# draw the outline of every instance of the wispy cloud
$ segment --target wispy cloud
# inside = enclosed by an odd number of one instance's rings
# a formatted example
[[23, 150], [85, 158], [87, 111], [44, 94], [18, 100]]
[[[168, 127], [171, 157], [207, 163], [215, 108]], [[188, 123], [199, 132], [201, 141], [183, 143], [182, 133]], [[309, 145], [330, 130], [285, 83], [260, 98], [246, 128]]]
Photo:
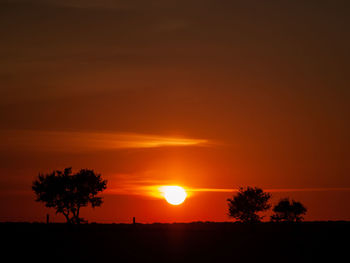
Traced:
[[154, 1], [132, 0], [13, 0], [10, 2], [19, 3], [29, 3], [42, 4], [56, 6], [69, 8], [90, 9], [94, 8], [109, 9], [138, 9], [147, 7], [147, 5], [157, 6], [169, 6], [168, 1], [160, 1], [154, 0]]
[[173, 136], [153, 135], [133, 133], [113, 132], [106, 133], [96, 132], [81, 132], [59, 131], [17, 131], [7, 131], [0, 131], [0, 147], [5, 150], [19, 150], [42, 151], [75, 152], [107, 150], [137, 148], [179, 147], [192, 146], [204, 146], [209, 144], [209, 140]]

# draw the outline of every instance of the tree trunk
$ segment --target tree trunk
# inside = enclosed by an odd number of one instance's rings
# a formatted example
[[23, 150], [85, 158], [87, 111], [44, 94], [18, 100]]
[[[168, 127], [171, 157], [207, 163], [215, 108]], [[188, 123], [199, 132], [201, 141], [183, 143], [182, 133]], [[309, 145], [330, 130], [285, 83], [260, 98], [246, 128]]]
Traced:
[[78, 204], [77, 210], [76, 219], [76, 223], [79, 224], [80, 224], [79, 211], [80, 213], [80, 207]]
[[62, 212], [65, 217], [67, 221], [66, 223], [69, 224], [71, 223], [71, 219], [69, 217], [69, 213]]

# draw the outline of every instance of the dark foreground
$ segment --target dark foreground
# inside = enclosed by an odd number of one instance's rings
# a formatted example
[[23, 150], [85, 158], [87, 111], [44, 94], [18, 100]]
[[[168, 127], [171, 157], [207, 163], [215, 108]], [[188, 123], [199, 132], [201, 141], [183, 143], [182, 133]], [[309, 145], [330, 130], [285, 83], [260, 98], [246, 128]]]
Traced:
[[245, 225], [229, 223], [157, 224], [144, 225], [94, 224], [76, 226], [61, 224], [0, 223], [0, 227], [2, 243], [1, 248], [1, 255], [3, 259], [10, 255], [8, 262], [67, 262], [328, 262], [342, 262], [349, 259], [350, 246], [350, 222], [312, 222], [299, 224], [276, 224], [266, 223], [255, 225]]

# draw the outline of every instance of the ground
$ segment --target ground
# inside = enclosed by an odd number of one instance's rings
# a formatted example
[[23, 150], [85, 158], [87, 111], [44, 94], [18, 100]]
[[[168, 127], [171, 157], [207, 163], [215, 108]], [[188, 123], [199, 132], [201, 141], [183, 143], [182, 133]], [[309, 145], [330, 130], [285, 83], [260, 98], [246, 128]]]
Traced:
[[126, 224], [88, 224], [80, 225], [25, 223], [0, 223], [1, 237], [3, 241], [1, 257], [9, 256], [12, 260], [7, 262], [32, 261], [41, 262], [201, 262], [342, 262], [341, 257], [347, 255], [349, 246], [350, 222], [307, 222], [298, 224], [279, 224], [265, 223], [249, 225], [233, 223], [145, 224], [130, 225]]

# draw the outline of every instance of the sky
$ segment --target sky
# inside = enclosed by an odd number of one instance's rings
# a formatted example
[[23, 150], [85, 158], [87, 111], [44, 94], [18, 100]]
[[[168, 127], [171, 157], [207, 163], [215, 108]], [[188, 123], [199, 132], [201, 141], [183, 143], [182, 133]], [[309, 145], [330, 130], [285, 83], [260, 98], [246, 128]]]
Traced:
[[[81, 210], [82, 216], [97, 222], [131, 222], [133, 216], [140, 222], [228, 221], [226, 200], [238, 187], [257, 186], [271, 192], [275, 204], [281, 197], [290, 197], [302, 202], [308, 209], [307, 220], [350, 220], [350, 65], [349, 2], [333, 0], [286, 1], [230, 0], [177, 0], [150, 1], [138, 0], [0, 0], [0, 221], [44, 221], [48, 212], [56, 222], [65, 220], [34, 201], [31, 184], [38, 174], [71, 167], [76, 171], [82, 168], [93, 169], [109, 181], [104, 195], [104, 203], [101, 208]], [[179, 185], [189, 189], [190, 195], [182, 205], [172, 206], [146, 190], [158, 185]]]

